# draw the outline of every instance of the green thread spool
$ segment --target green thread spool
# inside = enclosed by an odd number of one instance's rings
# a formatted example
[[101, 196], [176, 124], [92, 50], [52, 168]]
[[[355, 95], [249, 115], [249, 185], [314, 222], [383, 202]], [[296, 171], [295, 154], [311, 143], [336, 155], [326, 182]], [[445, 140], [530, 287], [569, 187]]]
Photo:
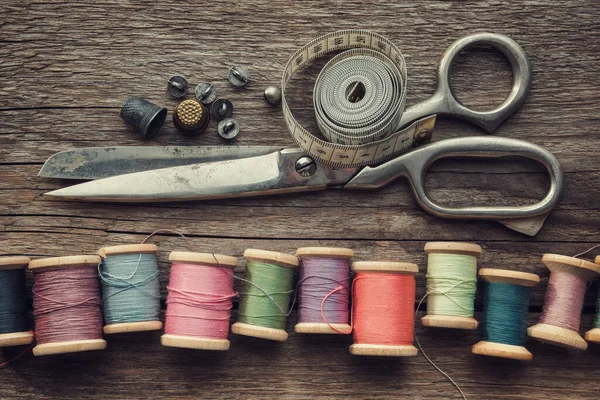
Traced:
[[[599, 289], [597, 302], [596, 309], [596, 315], [594, 327], [591, 330], [587, 331], [584, 337], [586, 341], [596, 343], [600, 343], [600, 289]], [[600, 256], [595, 257], [595, 263], [600, 265]]]
[[285, 327], [291, 294], [293, 290], [293, 282], [294, 272], [299, 266], [299, 261], [297, 257], [282, 253], [261, 250], [247, 249], [244, 253], [244, 257], [247, 261], [246, 274], [244, 285], [240, 294], [239, 315], [238, 321], [232, 327], [232, 332], [236, 334], [278, 341], [285, 341], [288, 337]]
[[472, 346], [472, 353], [475, 354], [526, 361], [530, 361], [533, 356], [524, 346], [527, 334], [527, 315], [529, 303], [530, 288], [538, 283], [540, 279], [538, 275], [521, 272], [498, 269], [490, 269], [484, 268], [479, 271], [479, 276], [485, 281], [484, 312], [481, 329], [483, 340]]
[[[109, 272], [106, 264], [100, 271], [100, 279], [102, 287], [104, 316], [106, 324], [103, 329], [105, 334], [112, 334], [130, 332], [152, 331], [162, 329], [162, 322], [157, 319], [160, 309], [160, 295], [155, 256], [159, 248], [153, 244], [134, 244], [105, 247], [99, 250], [99, 254], [106, 262], [110, 259], [111, 268]], [[154, 259], [152, 265], [144, 269], [145, 275], [139, 269], [141, 262], [145, 263], [150, 262], [149, 257]], [[135, 262], [135, 256], [139, 256], [137, 266]], [[129, 261], [133, 255], [134, 262]], [[118, 273], [118, 269], [122, 269], [122, 273]]]
[[427, 315], [421, 319], [423, 326], [475, 330], [479, 324], [473, 317], [477, 278], [477, 257], [481, 255], [481, 247], [475, 244], [454, 242], [430, 242], [425, 245], [425, 250], [428, 254], [427, 287]]

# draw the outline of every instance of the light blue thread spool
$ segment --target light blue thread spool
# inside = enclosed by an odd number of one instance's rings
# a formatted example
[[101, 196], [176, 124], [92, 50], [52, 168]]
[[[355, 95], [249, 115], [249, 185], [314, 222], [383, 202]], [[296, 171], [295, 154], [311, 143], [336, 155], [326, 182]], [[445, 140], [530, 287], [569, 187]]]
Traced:
[[159, 319], [160, 308], [159, 275], [155, 254], [158, 250], [157, 246], [152, 244], [138, 244], [107, 247], [100, 249], [99, 254], [104, 260], [98, 268], [102, 289], [104, 317], [105, 324], [104, 329], [104, 334], [158, 330], [162, 329], [162, 323]]

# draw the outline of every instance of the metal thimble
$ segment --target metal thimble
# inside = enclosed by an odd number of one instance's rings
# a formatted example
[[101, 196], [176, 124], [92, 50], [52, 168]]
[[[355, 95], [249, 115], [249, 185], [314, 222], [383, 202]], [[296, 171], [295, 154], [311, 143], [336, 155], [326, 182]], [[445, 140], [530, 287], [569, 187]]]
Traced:
[[156, 105], [140, 97], [130, 96], [120, 110], [120, 117], [129, 125], [133, 127], [135, 131], [143, 135], [145, 139], [152, 139], [158, 133], [164, 122], [167, 115], [167, 109]]
[[192, 99], [182, 101], [178, 104], [173, 114], [173, 121], [178, 130], [183, 133], [189, 135], [194, 135], [200, 133], [205, 130], [208, 125], [210, 120], [210, 116], [206, 107], [197, 101]]

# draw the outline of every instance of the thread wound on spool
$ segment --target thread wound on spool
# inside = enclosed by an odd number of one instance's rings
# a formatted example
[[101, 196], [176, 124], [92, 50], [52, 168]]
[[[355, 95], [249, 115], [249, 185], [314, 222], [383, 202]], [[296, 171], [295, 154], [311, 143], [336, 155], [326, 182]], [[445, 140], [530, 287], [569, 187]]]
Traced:
[[291, 295], [293, 291], [292, 282], [294, 273], [293, 269], [266, 262], [248, 260], [246, 268], [246, 275], [245, 279], [251, 283], [245, 283], [240, 294], [241, 298], [239, 306], [239, 317], [238, 321], [247, 324], [282, 330], [285, 328]]
[[429, 254], [428, 259], [427, 282], [427, 291], [428, 295], [427, 304], [427, 308], [428, 314], [457, 316], [462, 317], [472, 317], [474, 312], [474, 300], [476, 289], [476, 268], [477, 270], [476, 258], [472, 256], [455, 254]]
[[157, 261], [154, 254], [123, 254], [106, 256], [99, 268], [99, 274], [102, 285], [104, 317], [106, 325], [114, 324], [147, 321], [158, 321], [160, 309], [160, 299]]
[[581, 313], [583, 306], [584, 296], [587, 285], [587, 282], [579, 277], [565, 272], [556, 271], [551, 274], [548, 284], [545, 304], [540, 318], [540, 322], [578, 331], [579, 330]]
[[28, 305], [26, 295], [25, 272], [23, 269], [14, 269], [12, 270], [0, 270], [0, 303], [2, 306], [0, 310], [0, 334], [19, 332], [23, 332], [28, 330]]
[[218, 266], [177, 262], [172, 265], [169, 285], [168, 287], [167, 308], [165, 322], [165, 334], [217, 339], [227, 339], [232, 305], [232, 299], [236, 294], [233, 290], [233, 269]]
[[66, 271], [61, 269], [41, 270], [36, 273], [33, 291], [34, 303], [34, 313], [36, 324], [36, 338], [39, 345], [51, 343], [102, 339], [102, 319], [100, 291], [95, 268], [85, 267], [77, 267]]
[[482, 324], [482, 340], [517, 346], [521, 346], [525, 343], [527, 327], [527, 323], [526, 319], [528, 310], [529, 300], [530, 288], [523, 286], [492, 282], [488, 282], [485, 286], [484, 300], [484, 312]]

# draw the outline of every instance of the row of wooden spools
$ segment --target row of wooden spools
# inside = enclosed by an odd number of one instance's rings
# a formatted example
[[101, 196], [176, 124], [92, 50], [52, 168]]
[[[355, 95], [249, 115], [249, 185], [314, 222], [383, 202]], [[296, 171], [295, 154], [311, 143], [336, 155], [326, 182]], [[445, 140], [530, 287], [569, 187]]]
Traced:
[[[296, 256], [277, 252], [249, 249], [244, 252], [246, 271], [244, 278], [236, 277], [237, 257], [207, 253], [172, 252], [164, 331], [161, 341], [164, 346], [212, 350], [227, 350], [230, 318], [234, 297], [239, 296], [238, 321], [231, 326], [232, 333], [279, 341], [287, 340], [286, 319], [294, 304], [298, 305], [299, 322], [295, 326], [296, 333], [319, 334], [353, 334], [352, 355], [410, 356], [418, 353], [413, 345], [417, 264], [396, 262], [349, 262], [354, 255], [352, 249], [313, 247], [298, 249]], [[35, 356], [102, 349], [107, 346], [102, 334], [158, 330], [164, 327], [158, 316], [161, 309], [155, 244], [109, 246], [99, 251], [100, 256], [75, 256], [30, 260], [26, 257], [0, 257], [0, 299], [7, 308], [1, 320], [9, 322], [0, 328], [0, 346], [31, 344], [36, 339]], [[551, 272], [545, 307], [539, 324], [527, 329], [526, 320], [529, 302], [529, 289], [541, 280], [535, 274], [499, 269], [480, 269], [478, 274], [486, 283], [481, 341], [473, 346], [472, 353], [530, 361], [533, 355], [524, 347], [526, 335], [545, 342], [581, 349], [587, 348], [587, 342], [579, 335], [579, 324], [585, 290], [589, 280], [600, 273], [600, 265], [573, 257], [545, 254], [542, 260]], [[482, 249], [473, 243], [432, 242], [424, 246], [428, 256], [427, 289], [427, 315], [422, 318], [423, 326], [475, 330], [480, 323], [473, 318], [477, 279], [477, 259]], [[34, 272], [35, 279], [33, 288], [35, 333], [23, 328], [27, 312], [18, 296], [25, 296], [24, 271], [27, 267]], [[600, 342], [600, 326], [585, 333], [589, 342]], [[234, 292], [234, 279], [242, 281], [241, 293]], [[19, 316], [18, 322], [6, 320], [12, 313]], [[294, 285], [294, 271], [299, 268], [301, 274]]]

